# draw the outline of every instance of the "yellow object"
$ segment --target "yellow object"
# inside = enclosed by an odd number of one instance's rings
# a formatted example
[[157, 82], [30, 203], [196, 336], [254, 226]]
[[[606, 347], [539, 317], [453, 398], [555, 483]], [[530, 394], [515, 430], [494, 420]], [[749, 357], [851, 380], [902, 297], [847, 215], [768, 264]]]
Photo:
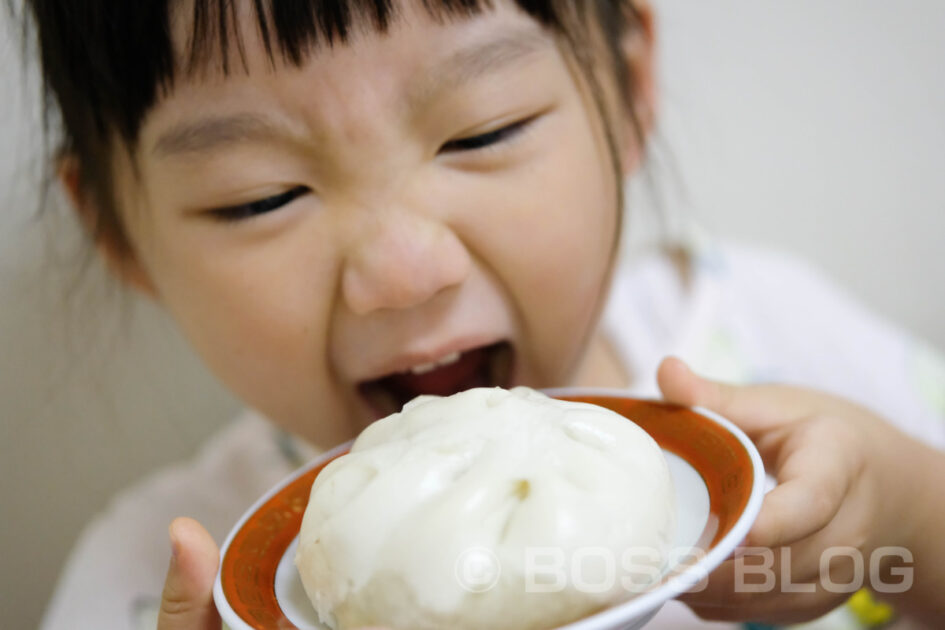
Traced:
[[880, 626], [889, 622], [894, 617], [894, 609], [888, 604], [875, 600], [867, 589], [861, 589], [854, 594], [847, 602], [847, 606], [861, 624], [869, 628]]

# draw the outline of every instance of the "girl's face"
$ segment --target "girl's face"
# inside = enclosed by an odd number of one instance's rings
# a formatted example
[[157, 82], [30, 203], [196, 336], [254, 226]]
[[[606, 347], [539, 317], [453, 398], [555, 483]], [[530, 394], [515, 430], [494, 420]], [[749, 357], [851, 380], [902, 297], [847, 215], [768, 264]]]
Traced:
[[569, 383], [583, 361], [607, 287], [618, 235], [618, 190], [601, 123], [576, 69], [553, 37], [513, 6], [501, 3], [478, 17], [440, 23], [407, 2], [389, 33], [360, 32], [349, 43], [317, 49], [301, 67], [273, 66], [253, 28], [243, 33], [247, 70], [208, 76], [179, 81], [146, 117], [134, 158], [116, 158], [118, 203], [134, 253], [124, 270], [166, 307], [210, 367], [236, 394], [284, 428], [323, 446], [350, 438], [372, 420], [393, 411], [418, 393], [447, 393], [479, 385], [553, 386]]

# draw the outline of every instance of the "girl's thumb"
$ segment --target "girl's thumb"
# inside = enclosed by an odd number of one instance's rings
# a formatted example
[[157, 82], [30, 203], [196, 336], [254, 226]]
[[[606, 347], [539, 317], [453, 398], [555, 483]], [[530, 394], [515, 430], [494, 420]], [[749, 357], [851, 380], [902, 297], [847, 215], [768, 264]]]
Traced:
[[657, 374], [657, 381], [665, 399], [669, 402], [686, 406], [701, 406], [723, 414], [731, 413], [738, 397], [736, 387], [702, 378], [697, 375], [680, 359], [673, 357], [667, 357], [660, 364]]
[[177, 518], [170, 525], [169, 532], [172, 548], [172, 556], [164, 587], [158, 621], [158, 630], [220, 630], [221, 621], [213, 602], [212, 591], [219, 560], [219, 552], [214, 540], [198, 522], [189, 518]]
[[812, 407], [812, 399], [816, 394], [799, 388], [774, 385], [733, 385], [704, 378], [696, 374], [680, 358], [668, 357], [661, 362], [657, 375], [658, 384], [666, 401], [685, 406], [707, 408], [734, 422], [747, 432], [765, 430], [809, 413]]

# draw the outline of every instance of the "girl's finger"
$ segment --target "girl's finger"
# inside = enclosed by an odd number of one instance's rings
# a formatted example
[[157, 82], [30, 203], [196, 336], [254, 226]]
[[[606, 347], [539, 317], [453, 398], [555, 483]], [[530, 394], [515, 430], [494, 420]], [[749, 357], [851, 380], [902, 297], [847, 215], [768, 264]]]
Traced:
[[704, 619], [718, 621], [751, 621], [781, 624], [803, 622], [821, 616], [838, 605], [860, 586], [862, 577], [849, 557], [839, 557], [830, 562], [829, 572], [821, 575], [819, 571], [819, 551], [827, 548], [823, 542], [836, 536], [822, 531], [810, 539], [789, 548], [749, 552], [745, 555], [725, 562], [710, 576], [708, 585], [703, 591], [684, 595], [679, 598]]
[[171, 524], [169, 530], [172, 546], [172, 556], [163, 592], [158, 621], [158, 630], [220, 630], [221, 621], [213, 602], [212, 591], [219, 559], [219, 553], [215, 541], [197, 521], [187, 518], [177, 518]]
[[714, 620], [792, 622], [810, 620], [811, 611], [834, 607], [847, 595], [858, 587], [857, 574], [853, 562], [847, 557], [839, 557], [830, 562], [829, 573], [821, 576], [819, 569], [823, 541], [834, 536], [817, 534], [813, 539], [788, 548], [747, 550], [746, 554], [726, 561], [712, 573], [703, 589], [681, 595], [680, 599], [702, 617]]
[[808, 421], [794, 430], [792, 434], [781, 446], [773, 472], [779, 484], [765, 496], [761, 510], [746, 539], [746, 545], [772, 548], [789, 545], [819, 531], [834, 519], [849, 492], [857, 467], [847, 454], [842, 433], [831, 423], [823, 421]]
[[661, 362], [657, 374], [658, 383], [665, 399], [669, 402], [686, 406], [701, 406], [717, 413], [737, 424], [749, 433], [769, 429], [805, 416], [811, 412], [810, 393], [802, 389], [770, 385], [736, 386], [706, 379], [694, 374], [683, 361], [674, 357], [668, 357]]
[[737, 605], [688, 604], [699, 617], [707, 621], [752, 622], [782, 625], [806, 622], [824, 615], [841, 605], [850, 594], [827, 591], [822, 586], [815, 586], [814, 593], [785, 593], [761, 594], [749, 600], [743, 600]]

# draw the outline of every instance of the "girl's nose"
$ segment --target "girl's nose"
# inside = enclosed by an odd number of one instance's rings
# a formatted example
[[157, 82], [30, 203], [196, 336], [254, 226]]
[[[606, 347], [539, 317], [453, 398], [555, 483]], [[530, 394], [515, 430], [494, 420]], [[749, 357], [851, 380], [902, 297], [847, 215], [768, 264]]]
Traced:
[[466, 279], [471, 267], [471, 259], [464, 245], [447, 226], [415, 214], [397, 212], [378, 216], [353, 245], [347, 256], [341, 279], [342, 297], [352, 312], [362, 315], [381, 309], [409, 308], [423, 303], [442, 291], [460, 284]]

